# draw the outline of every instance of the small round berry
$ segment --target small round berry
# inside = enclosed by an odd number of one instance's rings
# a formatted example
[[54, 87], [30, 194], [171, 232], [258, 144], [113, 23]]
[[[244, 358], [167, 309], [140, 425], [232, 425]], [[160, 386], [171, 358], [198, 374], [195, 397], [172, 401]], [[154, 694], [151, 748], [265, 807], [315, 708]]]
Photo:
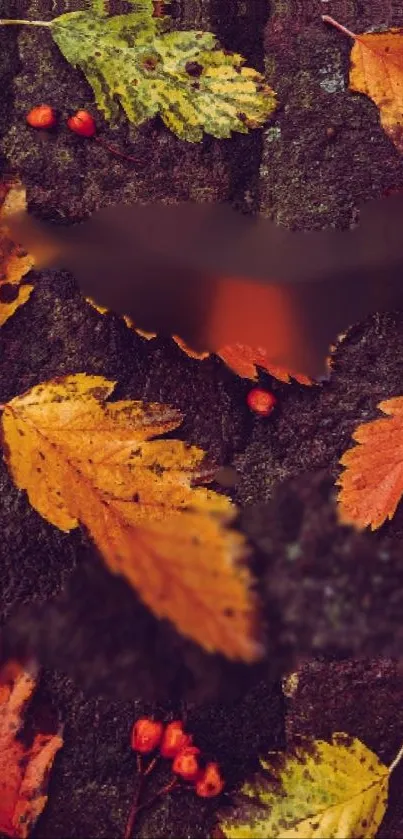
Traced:
[[225, 785], [225, 783], [220, 773], [219, 767], [217, 763], [212, 762], [208, 763], [203, 774], [196, 784], [196, 792], [199, 797], [208, 798], [217, 796], [221, 793]]
[[67, 120], [68, 127], [74, 132], [85, 137], [93, 137], [96, 133], [96, 125], [92, 116], [86, 110], [78, 110], [74, 115]]
[[42, 104], [43, 105], [37, 106], [30, 110], [26, 117], [26, 122], [32, 127], [39, 129], [48, 129], [54, 127], [56, 124], [56, 117], [54, 109], [48, 105]]
[[142, 718], [137, 720], [132, 729], [131, 744], [133, 750], [145, 754], [152, 752], [158, 747], [162, 737], [164, 728], [162, 723], [148, 718]]
[[197, 780], [201, 772], [199, 764], [200, 749], [193, 746], [188, 746], [179, 752], [175, 757], [172, 766], [172, 771], [183, 778], [184, 780], [192, 782]]
[[184, 732], [182, 722], [180, 721], [173, 721], [166, 726], [161, 743], [160, 750], [162, 756], [168, 759], [172, 759], [181, 751], [192, 744], [192, 737]]
[[273, 410], [277, 402], [277, 400], [274, 394], [261, 388], [254, 388], [248, 393], [247, 400], [247, 404], [252, 411], [263, 416], [268, 416]]

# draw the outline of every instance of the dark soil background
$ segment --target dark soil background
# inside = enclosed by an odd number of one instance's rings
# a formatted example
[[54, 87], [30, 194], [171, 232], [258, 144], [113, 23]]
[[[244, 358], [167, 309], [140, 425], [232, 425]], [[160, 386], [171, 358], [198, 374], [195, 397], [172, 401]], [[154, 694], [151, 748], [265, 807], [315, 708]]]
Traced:
[[[388, 764], [403, 741], [403, 674], [400, 663], [402, 641], [403, 567], [400, 551], [403, 509], [378, 533], [357, 533], [337, 523], [334, 486], [340, 455], [349, 446], [354, 426], [378, 416], [376, 405], [383, 399], [403, 393], [403, 312], [376, 315], [353, 327], [334, 352], [331, 380], [315, 388], [280, 384], [262, 372], [260, 382], [275, 392], [279, 405], [269, 419], [256, 419], [245, 406], [250, 383], [236, 377], [216, 357], [200, 362], [187, 358], [173, 342], [140, 339], [114, 315], [101, 316], [83, 300], [72, 277], [66, 274], [32, 272], [35, 293], [0, 331], [0, 403], [53, 376], [86, 371], [118, 380], [115, 396], [156, 400], [180, 407], [185, 417], [178, 436], [203, 447], [217, 464], [235, 467], [238, 481], [228, 490], [240, 508], [239, 525], [251, 540], [253, 564], [267, 619], [268, 655], [263, 663], [251, 669], [206, 654], [150, 614], [123, 580], [110, 576], [94, 548], [79, 531], [65, 536], [36, 515], [0, 464], [0, 614], [4, 655], [34, 653], [45, 668], [29, 716], [30, 726], [50, 729], [63, 720], [65, 744], [56, 759], [50, 782], [48, 805], [33, 834], [37, 837], [121, 837], [134, 784], [135, 758], [128, 745], [132, 720], [145, 710], [164, 717], [183, 714], [201, 747], [221, 762], [230, 789], [256, 769], [258, 754], [293, 741], [300, 734], [328, 738], [334, 730], [356, 735]], [[320, 14], [331, 14], [354, 31], [403, 25], [400, 0], [272, 0], [181, 0], [170, 7], [175, 27], [214, 30], [226, 48], [243, 52], [249, 64], [263, 71], [278, 94], [279, 107], [266, 129], [220, 142], [207, 136], [199, 146], [179, 142], [157, 120], [135, 131], [123, 117], [115, 130], [102, 122], [84, 78], [65, 62], [46, 31], [0, 29], [0, 121], [3, 174], [17, 173], [26, 185], [29, 207], [39, 217], [70, 223], [109, 203], [154, 200], [226, 200], [245, 212], [260, 211], [292, 229], [350, 228], [357, 222], [360, 204], [403, 186], [403, 162], [380, 127], [378, 110], [367, 98], [347, 92], [349, 41], [322, 24]], [[202, 803], [189, 791], [171, 794], [138, 821], [138, 836], [210, 836], [217, 803]], [[44, 101], [56, 107], [63, 121], [80, 106], [91, 110], [105, 139], [140, 159], [137, 167], [110, 157], [104, 149], [60, 128], [53, 134], [34, 133], [25, 123], [26, 111]], [[2, 1], [1, 16], [49, 20], [61, 12], [84, 8], [79, 0]], [[379, 835], [403, 838], [402, 769], [392, 777], [389, 808]], [[280, 677], [299, 667], [298, 688], [291, 699], [284, 699]], [[165, 769], [161, 766], [149, 791], [163, 783]], [[116, 0], [110, 11], [125, 10]]]

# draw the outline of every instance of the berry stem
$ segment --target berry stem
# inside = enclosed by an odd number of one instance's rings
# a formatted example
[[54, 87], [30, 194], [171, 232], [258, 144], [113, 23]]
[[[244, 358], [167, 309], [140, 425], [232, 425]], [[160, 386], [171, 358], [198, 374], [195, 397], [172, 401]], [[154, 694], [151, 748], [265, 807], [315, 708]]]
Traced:
[[15, 19], [11, 20], [0, 20], [0, 26], [22, 25], [42, 27], [51, 27], [53, 22], [39, 21], [35, 21], [37, 20], [32, 21], [24, 19]]
[[144, 773], [140, 754], [136, 754], [137, 762], [137, 782], [135, 785], [129, 816], [127, 821], [124, 835], [124, 839], [130, 839], [132, 833], [135, 820], [138, 810], [138, 803], [144, 779]]
[[151, 774], [157, 763], [159, 758], [158, 755], [152, 759], [147, 768], [144, 772], [144, 777], [150, 774]]
[[112, 146], [103, 139], [98, 136], [94, 136], [93, 139], [105, 147], [108, 151], [114, 155], [127, 160], [138, 163], [138, 159], [132, 156], [127, 155], [121, 152]]
[[144, 770], [140, 754], [136, 754], [137, 762], [137, 781], [134, 792], [130, 811], [124, 835], [124, 839], [130, 839], [133, 830], [135, 819], [139, 811], [144, 805], [138, 806], [138, 803], [145, 778], [153, 771], [159, 758], [157, 756], [153, 758], [145, 770]]
[[159, 798], [168, 793], [178, 785], [178, 778], [173, 778], [170, 782], [163, 787], [149, 800], [140, 805], [137, 809], [137, 813], [138, 812], [154, 804]]
[[357, 39], [357, 35], [343, 26], [339, 23], [332, 17], [328, 15], [322, 15], [322, 21], [331, 25], [347, 36], [355, 40]]

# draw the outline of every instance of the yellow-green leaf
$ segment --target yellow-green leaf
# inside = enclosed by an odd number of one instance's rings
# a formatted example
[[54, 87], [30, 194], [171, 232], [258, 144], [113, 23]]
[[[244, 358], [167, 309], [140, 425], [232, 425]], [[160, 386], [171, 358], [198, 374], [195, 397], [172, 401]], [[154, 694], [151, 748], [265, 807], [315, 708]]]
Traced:
[[318, 740], [287, 755], [278, 755], [276, 764], [261, 759], [261, 771], [251, 783], [247, 782], [236, 797], [234, 809], [221, 813], [219, 827], [220, 834], [231, 839], [329, 839], [372, 839], [376, 834], [384, 815], [387, 802], [389, 776], [401, 754], [389, 769], [363, 743], [344, 734], [335, 733], [331, 743]]

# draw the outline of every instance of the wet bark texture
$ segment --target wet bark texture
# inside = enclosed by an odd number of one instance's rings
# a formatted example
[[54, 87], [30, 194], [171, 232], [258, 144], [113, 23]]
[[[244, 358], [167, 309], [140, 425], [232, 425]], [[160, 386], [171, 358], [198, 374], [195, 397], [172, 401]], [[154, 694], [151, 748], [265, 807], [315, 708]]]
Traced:
[[[46, 667], [29, 717], [33, 727], [53, 725], [56, 716], [65, 722], [65, 746], [56, 759], [47, 807], [33, 834], [40, 838], [122, 836], [134, 782], [135, 758], [129, 747], [129, 731], [135, 716], [151, 710], [163, 716], [186, 712], [188, 725], [207, 754], [221, 761], [230, 788], [257, 768], [257, 755], [306, 733], [320, 738], [342, 730], [359, 737], [389, 763], [401, 744], [403, 729], [403, 676], [398, 661], [402, 638], [402, 510], [377, 534], [357, 534], [337, 524], [334, 493], [339, 457], [348, 446], [355, 425], [376, 417], [379, 400], [403, 393], [403, 313], [378, 314], [355, 326], [337, 348], [331, 380], [316, 389], [281, 384], [261, 373], [261, 384], [275, 391], [279, 407], [269, 419], [255, 419], [244, 403], [250, 384], [236, 377], [215, 357], [199, 363], [186, 357], [172, 342], [142, 340], [113, 315], [102, 316], [83, 301], [72, 277], [65, 274], [34, 273], [35, 290], [30, 300], [0, 331], [0, 403], [53, 376], [79, 372], [96, 373], [118, 381], [117, 397], [163, 401], [183, 409], [185, 419], [178, 435], [204, 448], [219, 464], [236, 466], [239, 481], [230, 491], [240, 507], [240, 526], [248, 536], [268, 627], [268, 656], [262, 664], [250, 669], [207, 655], [152, 616], [123, 581], [110, 575], [84, 533], [62, 534], [39, 517], [15, 487], [4, 464], [0, 465], [0, 612], [5, 654], [32, 650]], [[110, 203], [157, 200], [229, 201], [243, 212], [261, 212], [292, 229], [350, 228], [357, 222], [359, 205], [403, 184], [403, 161], [380, 127], [378, 110], [367, 98], [348, 92], [349, 41], [321, 23], [321, 14], [329, 13], [355, 32], [403, 25], [401, 0], [271, 0], [181, 0], [170, 7], [175, 27], [213, 30], [226, 48], [241, 52], [278, 92], [279, 107], [265, 129], [220, 142], [206, 136], [200, 145], [182, 144], [156, 120], [135, 131], [122, 116], [116, 130], [104, 123], [93, 104], [92, 92], [82, 75], [65, 62], [47, 31], [0, 29], [0, 124], [3, 173], [18, 173], [27, 187], [29, 207], [38, 217], [71, 223]], [[138, 820], [139, 837], [210, 836], [217, 803], [203, 803], [187, 790], [168, 796]], [[62, 127], [52, 134], [35, 133], [24, 123], [27, 110], [44, 101], [57, 108], [62, 123], [80, 106], [92, 112], [105, 139], [140, 159], [137, 167], [111, 157], [100, 145], [83, 140]], [[7, 4], [7, 16], [46, 19], [83, 7], [79, 0], [15, 2]], [[397, 771], [391, 786], [390, 805], [380, 836], [403, 836], [402, 770]], [[285, 706], [279, 676], [304, 661], [294, 699]], [[161, 766], [149, 790], [162, 785], [167, 767]], [[114, 0], [110, 11], [123, 11], [123, 5]]]

